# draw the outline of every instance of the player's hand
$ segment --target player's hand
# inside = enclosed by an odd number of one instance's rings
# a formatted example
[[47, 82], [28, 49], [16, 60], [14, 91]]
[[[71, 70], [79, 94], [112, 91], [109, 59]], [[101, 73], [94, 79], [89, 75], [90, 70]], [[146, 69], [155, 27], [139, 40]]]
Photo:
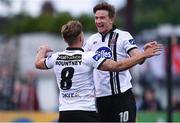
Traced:
[[43, 45], [38, 48], [38, 53], [40, 51], [44, 51], [45, 53], [52, 52], [54, 51], [47, 45]]
[[149, 49], [147, 48], [152, 48], [153, 46], [157, 46], [158, 42], [157, 44], [157, 41], [152, 41], [150, 42], [145, 44], [143, 48], [145, 50]]
[[145, 50], [144, 53], [146, 57], [147, 58], [151, 58], [149, 57], [160, 55], [162, 50], [163, 50], [163, 48], [162, 44], [154, 44], [156, 45], [152, 45]]

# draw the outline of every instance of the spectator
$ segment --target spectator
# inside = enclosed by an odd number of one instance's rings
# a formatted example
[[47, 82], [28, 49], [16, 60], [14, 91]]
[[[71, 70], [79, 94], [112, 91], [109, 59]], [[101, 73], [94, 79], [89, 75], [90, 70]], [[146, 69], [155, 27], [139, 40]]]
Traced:
[[155, 82], [157, 81], [153, 79], [155, 79], [155, 77], [152, 70], [149, 62], [146, 62], [145, 66], [145, 70], [141, 73], [140, 77], [139, 82], [143, 89], [150, 87], [151, 87], [156, 84]]
[[28, 71], [26, 75], [23, 76], [25, 77], [20, 80], [21, 81], [16, 81], [14, 85], [14, 90], [13, 97], [12, 99], [15, 105], [16, 109], [23, 110], [39, 110], [39, 105], [37, 97], [36, 88], [36, 84], [35, 86], [37, 78], [35, 74], [31, 71], [29, 73]]
[[14, 109], [17, 110], [19, 109], [20, 101], [21, 87], [21, 81], [20, 80], [16, 80], [14, 83], [13, 93], [12, 98], [13, 103], [14, 105]]
[[174, 111], [180, 111], [180, 97], [178, 96], [173, 96], [172, 101], [172, 106]]
[[0, 78], [0, 109], [3, 109], [3, 103], [4, 105], [3, 101], [4, 99], [3, 92], [3, 82]]
[[142, 102], [139, 109], [141, 111], [161, 111], [162, 109], [162, 107], [159, 101], [159, 100], [156, 99], [155, 94], [155, 90], [152, 88], [148, 88], [146, 89], [145, 90], [143, 96]]
[[11, 100], [12, 92], [12, 88], [13, 84], [12, 77], [11, 73], [12, 73], [10, 68], [8, 66], [4, 66], [0, 68], [0, 96], [1, 100], [0, 103], [2, 103], [2, 106], [1, 104], [0, 109], [4, 109], [8, 110], [13, 108], [12, 105], [13, 107], [12, 103], [13, 104]]

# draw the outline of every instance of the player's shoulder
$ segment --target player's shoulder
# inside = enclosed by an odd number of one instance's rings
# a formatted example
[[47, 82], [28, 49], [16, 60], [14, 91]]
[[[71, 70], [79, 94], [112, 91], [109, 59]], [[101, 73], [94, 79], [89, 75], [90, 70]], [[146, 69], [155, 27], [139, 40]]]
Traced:
[[123, 36], [131, 36], [131, 35], [128, 31], [117, 29], [113, 30], [120, 35]]
[[84, 42], [84, 46], [82, 47], [86, 50], [84, 51], [88, 51], [87, 48], [88, 50], [90, 46], [91, 47], [94, 43], [95, 42], [98, 40], [100, 35], [97, 33], [93, 34], [87, 39], [88, 40]]
[[98, 33], [94, 33], [96, 34], [93, 34], [89, 37], [87, 41], [90, 41], [91, 43], [91, 41], [100, 37], [100, 34]]
[[55, 52], [51, 54], [50, 57], [55, 58], [56, 58], [60, 55], [62, 54], [62, 55], [66, 53], [63, 52]]
[[119, 34], [119, 39], [122, 40], [128, 40], [133, 39], [132, 35], [127, 31], [122, 30], [118, 29], [114, 30], [114, 31]]
[[93, 34], [89, 37], [91, 38], [95, 38], [99, 36], [101, 34], [98, 32]]
[[52, 54], [53, 57], [57, 56], [62, 53], [60, 52], [56, 52]]

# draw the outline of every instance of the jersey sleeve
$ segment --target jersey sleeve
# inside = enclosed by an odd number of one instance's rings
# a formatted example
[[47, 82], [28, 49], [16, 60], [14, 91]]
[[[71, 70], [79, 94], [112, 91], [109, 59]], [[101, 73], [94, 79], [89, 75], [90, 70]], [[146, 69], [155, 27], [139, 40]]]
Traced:
[[56, 58], [55, 60], [55, 54], [53, 54], [49, 56], [45, 59], [45, 64], [48, 69], [53, 68], [55, 63]]
[[137, 46], [135, 40], [131, 35], [130, 33], [126, 32], [126, 34], [124, 36], [123, 44], [125, 49], [127, 53], [131, 50], [135, 48], [137, 48]]
[[98, 69], [103, 63], [104, 61], [105, 63], [106, 58], [101, 58], [101, 56], [98, 56], [100, 55], [93, 52], [88, 52], [86, 56], [87, 56], [86, 60], [88, 64], [89, 65], [93, 67], [94, 68]]

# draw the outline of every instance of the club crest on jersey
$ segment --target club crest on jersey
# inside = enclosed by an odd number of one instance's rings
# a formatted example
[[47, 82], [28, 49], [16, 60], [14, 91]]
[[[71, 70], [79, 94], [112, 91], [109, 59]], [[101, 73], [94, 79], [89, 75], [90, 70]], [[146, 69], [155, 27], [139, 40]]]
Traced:
[[135, 39], [130, 39], [129, 41], [131, 45], [134, 45], [135, 43]]
[[94, 41], [93, 44], [97, 44], [97, 41]]
[[105, 47], [101, 47], [96, 51], [96, 55], [93, 56], [93, 59], [97, 61], [101, 58], [105, 58], [110, 59], [112, 57], [112, 53], [110, 49], [111, 48]]

